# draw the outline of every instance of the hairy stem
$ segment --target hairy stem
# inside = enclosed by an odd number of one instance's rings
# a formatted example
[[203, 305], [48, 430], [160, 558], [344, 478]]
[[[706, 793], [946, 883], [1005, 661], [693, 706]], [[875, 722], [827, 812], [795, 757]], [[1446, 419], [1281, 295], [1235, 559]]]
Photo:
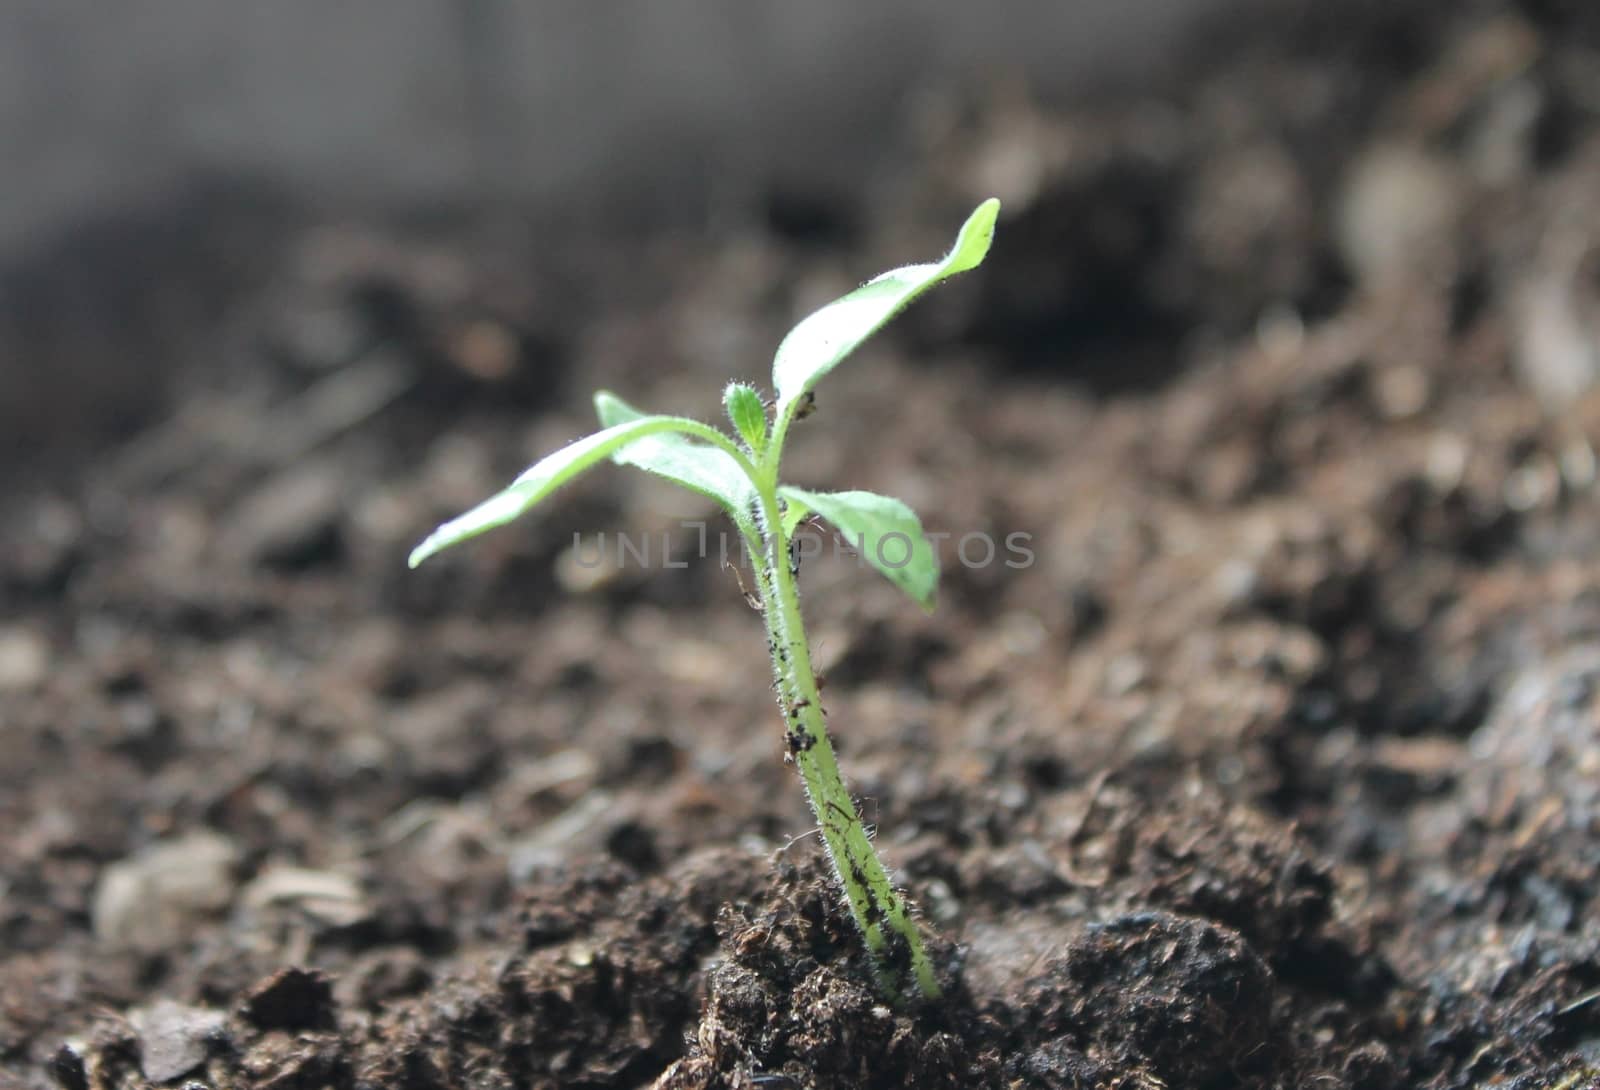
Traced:
[[790, 563], [789, 535], [785, 532], [774, 483], [758, 482], [761, 521], [765, 547], [760, 557], [759, 587], [767, 623], [788, 752], [798, 767], [832, 863], [884, 989], [897, 998], [905, 994], [908, 981], [927, 999], [941, 994], [934, 970], [904, 896], [894, 888], [871, 843], [859, 813], [840, 774], [827, 728], [799, 605], [798, 593]]

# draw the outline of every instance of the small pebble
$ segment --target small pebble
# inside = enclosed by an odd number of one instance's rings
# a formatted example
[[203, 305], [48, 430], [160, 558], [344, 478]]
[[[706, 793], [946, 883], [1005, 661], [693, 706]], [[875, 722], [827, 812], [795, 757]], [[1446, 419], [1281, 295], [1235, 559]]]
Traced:
[[92, 927], [97, 938], [108, 945], [154, 952], [171, 950], [186, 942], [199, 922], [222, 911], [231, 901], [234, 889], [233, 871], [240, 854], [231, 840], [209, 832], [197, 832], [149, 846], [131, 857], [104, 867], [92, 900]]
[[128, 1020], [138, 1037], [141, 1069], [146, 1077], [154, 1082], [165, 1082], [192, 1072], [206, 1062], [209, 1042], [223, 1031], [227, 1017], [219, 1011], [190, 1007], [168, 1000], [160, 1000], [149, 1006], [129, 1012]]
[[33, 688], [43, 681], [48, 673], [50, 658], [49, 647], [41, 637], [23, 628], [0, 628], [0, 692], [18, 692]]

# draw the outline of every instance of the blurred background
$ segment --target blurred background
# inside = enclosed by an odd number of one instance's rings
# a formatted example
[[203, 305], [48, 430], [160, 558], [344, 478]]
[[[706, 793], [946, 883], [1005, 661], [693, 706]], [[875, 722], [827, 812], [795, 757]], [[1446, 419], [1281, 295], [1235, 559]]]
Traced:
[[993, 16], [955, 3], [931, 8], [901, 0], [867, 8], [839, 3], [762, 9], [720, 0], [669, 11], [656, 4], [513, 3], [506, 0], [358, 0], [333, 7], [299, 0], [255, 8], [198, 2], [130, 4], [109, 15], [98, 4], [68, 2], [7, 5], [0, 28], [0, 138], [6, 153], [9, 198], [0, 219], [0, 239], [11, 253], [85, 217], [158, 199], [197, 175], [237, 178], [354, 208], [562, 207], [604, 216], [616, 202], [661, 216], [700, 214], [723, 187], [755, 184], [787, 174], [853, 187], [863, 170], [906, 148], [904, 125], [918, 97], [1023, 74], [1044, 93], [1083, 90], [1110, 79], [1138, 81], [1193, 21], [1220, 6], [1217, 0], [1086, 0], [1066, 5], [1024, 0]]
[[6, 4], [0, 11], [0, 136], [8, 194], [0, 216], [0, 423], [9, 465], [46, 446], [70, 446], [79, 428], [127, 427], [193, 349], [190, 318], [214, 314], [281, 255], [282, 230], [294, 215], [365, 220], [447, 218], [486, 233], [629, 229], [708, 228], [716, 218], [775, 215], [803, 233], [842, 208], [859, 218], [861, 196], [917, 161], [920, 137], [965, 95], [1007, 86], [1053, 96], [1145, 81], [1218, 0], [1019, 2], [997, 18], [967, 6], [821, 4], [760, 10], [724, 0], [672, 11], [655, 4], [517, 3], [487, 0], [222, 5], [198, 2], [101, 6], [70, 2]]

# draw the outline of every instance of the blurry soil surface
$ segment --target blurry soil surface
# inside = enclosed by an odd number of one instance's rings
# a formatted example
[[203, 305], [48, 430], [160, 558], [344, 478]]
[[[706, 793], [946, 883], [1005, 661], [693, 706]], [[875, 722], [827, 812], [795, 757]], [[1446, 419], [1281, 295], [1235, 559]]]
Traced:
[[[101, 415], [12, 476], [0, 550], [0, 1085], [84, 1088], [835, 1087], [1590, 1087], [1600, 1064], [1600, 526], [1595, 501], [1600, 392], [1600, 20], [1588, 2], [1351, 4], [1211, 28], [1181, 78], [1068, 109], [1038, 107], [1021, 88], [918, 104], [903, 166], [862, 197], [774, 188], [701, 230], [571, 240], [443, 223], [375, 228], [325, 216], [228, 235], [203, 218], [204, 247], [150, 232], [154, 266], [99, 261], [91, 243], [14, 276], [32, 310], [4, 332], [6, 351], [77, 362], [79, 391], [33, 388], [41, 421], [86, 398], [125, 341], [176, 366], [120, 373], [131, 416]], [[792, 446], [791, 480], [902, 495], [945, 540], [942, 604], [929, 618], [848, 560], [807, 560], [800, 575], [844, 764], [886, 855], [935, 934], [948, 996], [920, 1010], [884, 1006], [825, 871], [771, 702], [761, 629], [716, 555], [713, 513], [637, 475], [607, 469], [558, 494], [537, 516], [408, 574], [403, 558], [418, 536], [590, 425], [588, 391], [604, 385], [647, 407], [713, 416], [728, 377], [758, 378], [793, 320], [881, 268], [937, 255], [974, 202], [994, 192], [1006, 201], [994, 256], [831, 376]], [[656, 562], [584, 566], [573, 530], [650, 534]], [[1023, 533], [1031, 564], [1003, 545]]]

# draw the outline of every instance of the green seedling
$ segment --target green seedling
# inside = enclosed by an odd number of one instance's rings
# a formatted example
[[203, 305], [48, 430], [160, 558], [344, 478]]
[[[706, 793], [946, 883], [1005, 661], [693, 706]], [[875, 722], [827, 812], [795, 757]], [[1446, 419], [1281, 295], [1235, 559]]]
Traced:
[[602, 429], [540, 460], [500, 493], [436, 529], [409, 556], [412, 568], [442, 550], [515, 519], [575, 476], [608, 459], [652, 472], [721, 504], [741, 535], [755, 568], [756, 591], [750, 596], [765, 618], [789, 757], [798, 768], [843, 892], [869, 952], [880, 984], [891, 997], [940, 995], [939, 982], [907, 899], [891, 884], [836, 763], [801, 615], [791, 543], [802, 521], [818, 516], [842, 532], [857, 552], [925, 609], [933, 609], [938, 575], [938, 560], [914, 512], [898, 499], [863, 491], [815, 492], [780, 483], [780, 464], [792, 424], [812, 412], [816, 383], [921, 294], [947, 278], [978, 266], [990, 248], [1000, 203], [990, 198], [970, 215], [950, 252], [939, 262], [903, 267], [881, 275], [802, 320], [780, 344], [773, 365], [774, 402], [769, 406], [753, 386], [736, 382], [725, 388], [724, 403], [734, 435], [689, 418], [641, 413], [606, 391], [594, 396]]

